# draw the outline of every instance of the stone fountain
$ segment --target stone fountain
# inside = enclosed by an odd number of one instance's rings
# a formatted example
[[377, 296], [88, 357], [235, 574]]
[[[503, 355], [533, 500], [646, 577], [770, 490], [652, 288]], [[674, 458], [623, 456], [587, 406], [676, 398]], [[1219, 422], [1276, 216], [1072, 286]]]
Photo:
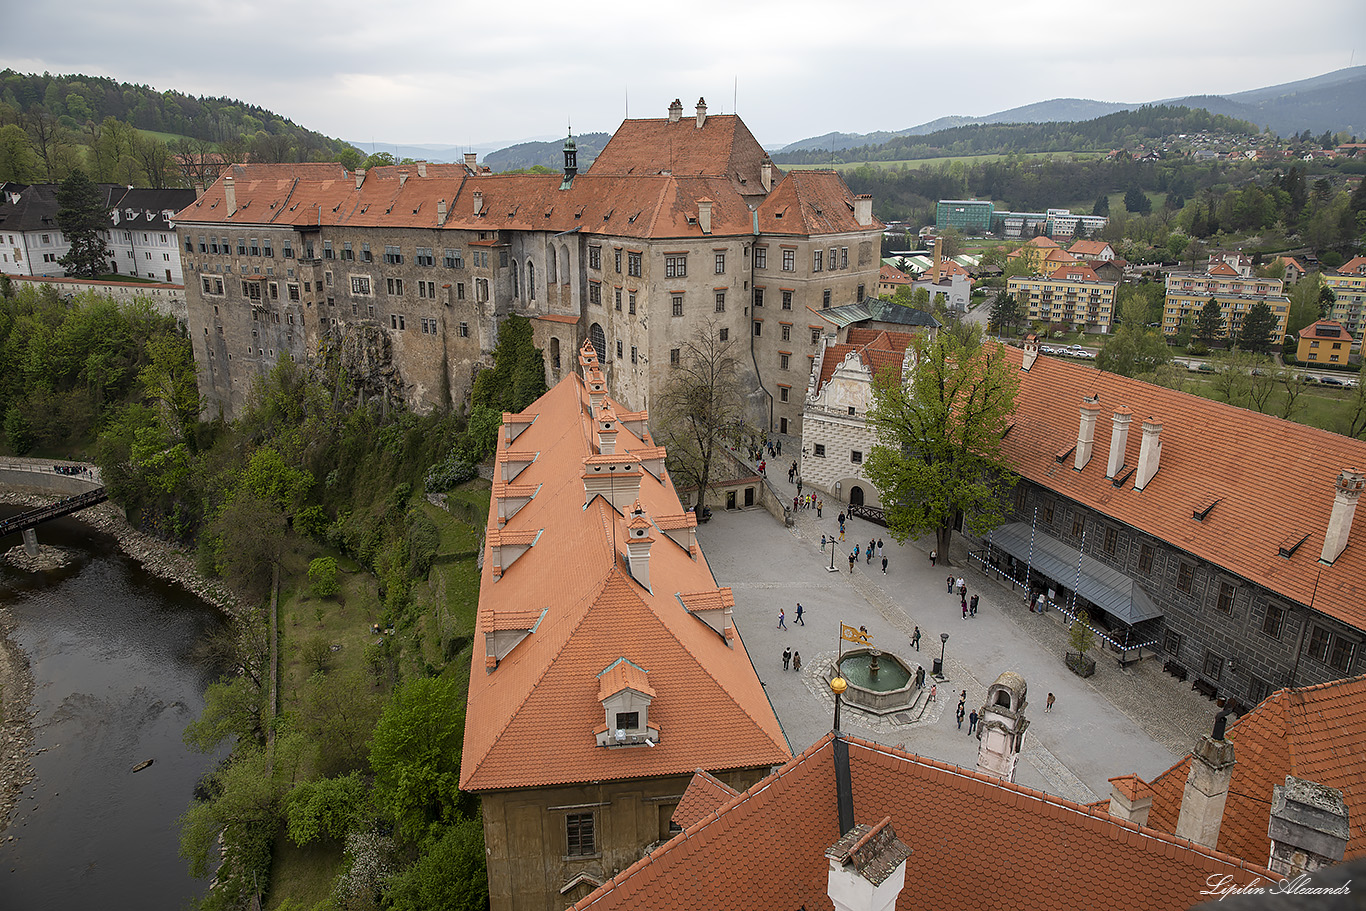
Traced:
[[869, 647], [851, 649], [843, 654], [831, 672], [832, 676], [841, 676], [847, 681], [848, 687], [842, 698], [844, 703], [877, 714], [887, 714], [909, 708], [916, 701], [915, 670], [896, 655]]

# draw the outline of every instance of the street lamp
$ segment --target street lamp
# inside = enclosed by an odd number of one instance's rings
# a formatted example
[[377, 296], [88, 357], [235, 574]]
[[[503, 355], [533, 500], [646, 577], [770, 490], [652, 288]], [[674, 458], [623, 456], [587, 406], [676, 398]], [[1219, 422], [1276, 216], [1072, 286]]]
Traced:
[[847, 688], [847, 683], [842, 677], [836, 676], [831, 680], [830, 685], [831, 689], [834, 694], [835, 705], [834, 722], [834, 731], [838, 733], [840, 729], [840, 719], [841, 697]]
[[840, 571], [834, 566], [835, 549], [834, 545], [836, 540], [832, 534], [830, 540], [831, 562], [827, 572], [836, 572]]
[[933, 662], [932, 674], [938, 678], [943, 679], [944, 652], [950, 635], [947, 633], [940, 633], [941, 643], [941, 656]]

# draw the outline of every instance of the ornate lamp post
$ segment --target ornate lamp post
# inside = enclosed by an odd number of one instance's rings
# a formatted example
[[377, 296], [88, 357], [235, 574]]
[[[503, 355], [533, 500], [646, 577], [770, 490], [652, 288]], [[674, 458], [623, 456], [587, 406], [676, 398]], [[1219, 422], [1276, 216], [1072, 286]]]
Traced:
[[942, 679], [943, 677], [944, 653], [949, 636], [948, 633], [940, 633], [941, 643], [941, 655], [938, 659], [934, 659], [932, 672], [933, 676]]
[[841, 677], [836, 676], [830, 682], [831, 689], [834, 694], [835, 705], [834, 720], [834, 731], [838, 733], [840, 729], [840, 723], [841, 697], [847, 688], [847, 682]]

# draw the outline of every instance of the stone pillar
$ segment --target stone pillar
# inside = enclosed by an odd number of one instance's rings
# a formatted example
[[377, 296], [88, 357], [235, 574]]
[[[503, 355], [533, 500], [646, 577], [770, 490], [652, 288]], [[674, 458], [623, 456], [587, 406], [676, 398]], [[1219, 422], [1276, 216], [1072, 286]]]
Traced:
[[1284, 786], [1274, 786], [1268, 833], [1271, 843], [1269, 868], [1289, 880], [1342, 861], [1350, 834], [1348, 808], [1340, 790], [1287, 775]]
[[27, 528], [22, 531], [22, 537], [26, 554], [31, 557], [37, 557], [39, 553], [39, 545], [36, 534], [36, 528]]
[[1184, 791], [1176, 829], [1174, 834], [1212, 849], [1216, 848], [1235, 760], [1233, 743], [1206, 734], [1193, 750], [1190, 770]]

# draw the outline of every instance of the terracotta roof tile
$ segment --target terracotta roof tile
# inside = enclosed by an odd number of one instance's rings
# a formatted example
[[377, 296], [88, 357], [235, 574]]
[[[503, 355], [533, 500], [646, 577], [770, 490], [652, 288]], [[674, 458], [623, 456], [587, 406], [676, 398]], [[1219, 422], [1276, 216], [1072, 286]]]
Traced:
[[685, 829], [689, 828], [733, 799], [740, 793], [719, 780], [704, 770], [698, 769], [672, 815], [672, 822]]
[[[1241, 883], [1256, 883], [1270, 871], [1153, 831], [1089, 812], [1084, 806], [878, 744], [848, 737], [855, 821], [870, 824], [888, 816], [899, 838], [912, 850], [906, 885], [895, 904], [899, 911], [918, 909], [931, 895], [937, 908], [1048, 911], [1076, 908], [1123, 909], [1134, 907], [1134, 890], [1141, 887], [1143, 908], [1184, 911], [1198, 900], [1209, 876], [1230, 874]], [[828, 908], [826, 851], [840, 838], [835, 795], [832, 740], [828, 735], [768, 778], [710, 810], [699, 807], [685, 832], [624, 871], [573, 907], [579, 911], [618, 908], [724, 908], [735, 911], [781, 908]], [[994, 870], [989, 886], [965, 871]], [[710, 789], [706, 803], [726, 797]]]

